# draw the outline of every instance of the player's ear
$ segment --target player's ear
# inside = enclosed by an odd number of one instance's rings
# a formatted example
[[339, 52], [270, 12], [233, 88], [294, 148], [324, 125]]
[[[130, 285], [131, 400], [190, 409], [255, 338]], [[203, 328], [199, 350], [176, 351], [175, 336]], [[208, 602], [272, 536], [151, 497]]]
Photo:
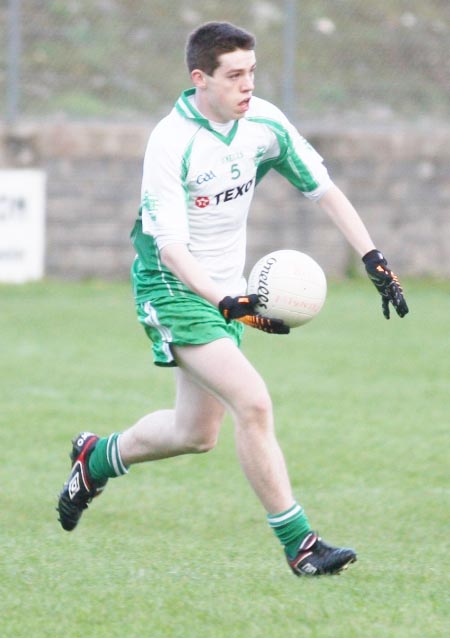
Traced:
[[206, 76], [205, 72], [199, 69], [194, 69], [191, 73], [191, 77], [193, 84], [196, 88], [202, 89], [206, 88], [207, 83]]

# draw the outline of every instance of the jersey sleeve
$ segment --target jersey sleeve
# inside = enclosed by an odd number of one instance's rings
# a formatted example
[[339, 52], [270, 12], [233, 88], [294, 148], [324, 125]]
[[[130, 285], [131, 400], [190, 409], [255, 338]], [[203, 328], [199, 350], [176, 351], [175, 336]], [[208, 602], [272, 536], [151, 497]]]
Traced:
[[164, 127], [157, 127], [150, 136], [144, 158], [143, 175], [141, 193], [141, 204], [142, 226], [143, 233], [154, 237], [157, 245], [160, 250], [166, 245], [173, 243], [189, 243], [189, 229], [187, 216], [186, 195], [183, 183], [183, 157], [168, 135]]
[[270, 167], [274, 169], [285, 177], [310, 200], [316, 201], [332, 186], [332, 181], [320, 155], [300, 133], [278, 108], [270, 104], [266, 124], [271, 130], [274, 136], [272, 147], [267, 150], [269, 160], [261, 164], [264, 174]]

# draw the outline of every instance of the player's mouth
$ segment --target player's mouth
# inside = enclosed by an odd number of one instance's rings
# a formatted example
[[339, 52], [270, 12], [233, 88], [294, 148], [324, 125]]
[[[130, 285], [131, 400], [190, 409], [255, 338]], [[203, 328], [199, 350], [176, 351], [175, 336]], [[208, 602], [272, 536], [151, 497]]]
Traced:
[[238, 107], [241, 112], [246, 112], [249, 108], [251, 97], [249, 97], [245, 99], [238, 103]]

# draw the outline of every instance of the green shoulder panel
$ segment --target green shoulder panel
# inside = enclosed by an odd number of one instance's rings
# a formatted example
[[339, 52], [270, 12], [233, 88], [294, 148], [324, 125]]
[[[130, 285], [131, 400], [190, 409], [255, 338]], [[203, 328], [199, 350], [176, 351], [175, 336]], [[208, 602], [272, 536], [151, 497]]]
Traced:
[[297, 188], [303, 192], [310, 192], [316, 189], [319, 185], [306, 165], [299, 156], [296, 150], [291, 137], [287, 129], [278, 122], [271, 119], [260, 117], [248, 117], [249, 121], [260, 123], [269, 127], [275, 135], [278, 141], [280, 148], [280, 153], [278, 157], [268, 159], [260, 163], [257, 172], [257, 183], [266, 175], [269, 170], [273, 168], [285, 177]]

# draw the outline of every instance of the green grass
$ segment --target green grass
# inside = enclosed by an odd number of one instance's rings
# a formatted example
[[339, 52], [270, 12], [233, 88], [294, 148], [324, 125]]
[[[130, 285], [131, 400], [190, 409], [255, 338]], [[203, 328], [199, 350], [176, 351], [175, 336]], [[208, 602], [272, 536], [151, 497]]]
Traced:
[[306, 580], [293, 577], [236, 462], [230, 420], [226, 421], [218, 447], [208, 455], [181, 458], [133, 467], [128, 477], [113, 482], [71, 535], [60, 530], [54, 509], [58, 492], [68, 472], [69, 439], [80, 429], [89, 428], [103, 434], [126, 427], [144, 413], [170, 404], [173, 397], [172, 372], [152, 367], [148, 344], [136, 321], [128, 287], [123, 284], [57, 282], [0, 287], [0, 338], [1, 438], [0, 613], [3, 638], [156, 637], [205, 638], [307, 637], [322, 638], [440, 638], [449, 635], [448, 608], [448, 434], [450, 361], [448, 335], [450, 283], [410, 282], [406, 286], [412, 314], [403, 320], [384, 321], [375, 291], [367, 281], [332, 284], [325, 308], [315, 321], [283, 338], [249, 331], [243, 348], [265, 376], [274, 398], [279, 438], [287, 457], [296, 494], [307, 509], [311, 522], [331, 542], [353, 544], [359, 553], [359, 562], [340, 577]]

